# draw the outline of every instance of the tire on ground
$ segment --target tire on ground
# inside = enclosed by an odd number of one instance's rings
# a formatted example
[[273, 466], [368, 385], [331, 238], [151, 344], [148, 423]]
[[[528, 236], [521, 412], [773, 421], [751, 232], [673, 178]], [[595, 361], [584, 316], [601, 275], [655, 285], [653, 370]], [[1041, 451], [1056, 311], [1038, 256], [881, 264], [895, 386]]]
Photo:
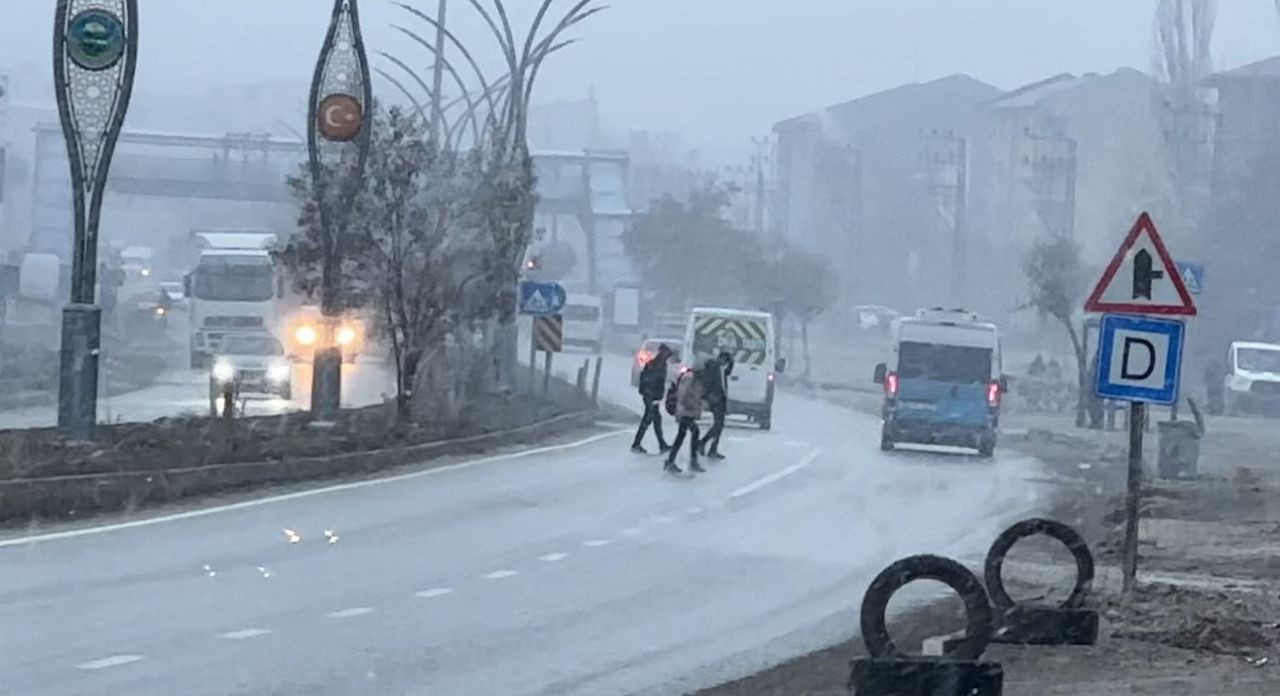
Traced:
[[975, 660], [981, 656], [990, 642], [993, 631], [993, 615], [986, 591], [978, 577], [958, 562], [951, 559], [934, 555], [917, 555], [898, 560], [877, 575], [864, 594], [860, 615], [861, 634], [870, 656], [877, 659], [899, 659], [906, 656], [893, 642], [886, 625], [886, 612], [890, 598], [905, 585], [915, 580], [934, 580], [948, 585], [961, 597], [966, 609], [966, 636], [943, 658], [955, 660]]
[[1095, 573], [1094, 557], [1082, 536], [1071, 527], [1059, 521], [1043, 518], [1031, 518], [1017, 523], [1007, 529], [996, 538], [987, 554], [984, 566], [984, 578], [991, 602], [998, 611], [1007, 610], [1016, 604], [1005, 588], [1002, 575], [1002, 567], [1006, 555], [1018, 540], [1039, 534], [1043, 534], [1062, 542], [1072, 554], [1076, 562], [1077, 574], [1076, 582], [1072, 592], [1059, 606], [1064, 609], [1076, 609], [1082, 607], [1092, 586]]

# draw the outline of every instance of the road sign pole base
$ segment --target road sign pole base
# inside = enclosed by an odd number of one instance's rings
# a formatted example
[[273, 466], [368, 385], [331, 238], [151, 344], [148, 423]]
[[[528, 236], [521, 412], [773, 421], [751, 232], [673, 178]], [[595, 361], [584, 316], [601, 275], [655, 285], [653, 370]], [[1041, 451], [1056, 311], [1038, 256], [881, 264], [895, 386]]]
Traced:
[[95, 305], [69, 304], [64, 307], [62, 317], [58, 410], [58, 426], [65, 436], [77, 439], [88, 439], [92, 437], [96, 419], [96, 404], [98, 388], [101, 309]]
[[342, 355], [340, 347], [317, 349], [313, 363], [311, 413], [313, 420], [334, 421], [340, 412]]

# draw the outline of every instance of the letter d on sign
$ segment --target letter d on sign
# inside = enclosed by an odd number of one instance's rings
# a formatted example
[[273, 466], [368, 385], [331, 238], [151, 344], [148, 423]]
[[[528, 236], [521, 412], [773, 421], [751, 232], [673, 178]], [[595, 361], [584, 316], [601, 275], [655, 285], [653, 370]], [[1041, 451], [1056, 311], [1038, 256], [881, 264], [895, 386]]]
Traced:
[[[1121, 373], [1122, 379], [1140, 381], [1144, 380], [1150, 377], [1155, 368], [1156, 362], [1155, 346], [1149, 341], [1145, 339], [1131, 336], [1125, 336], [1122, 356]], [[1145, 364], [1143, 368], [1136, 369], [1142, 359], [1133, 350], [1136, 345], [1141, 347], [1139, 351], [1145, 350]]]

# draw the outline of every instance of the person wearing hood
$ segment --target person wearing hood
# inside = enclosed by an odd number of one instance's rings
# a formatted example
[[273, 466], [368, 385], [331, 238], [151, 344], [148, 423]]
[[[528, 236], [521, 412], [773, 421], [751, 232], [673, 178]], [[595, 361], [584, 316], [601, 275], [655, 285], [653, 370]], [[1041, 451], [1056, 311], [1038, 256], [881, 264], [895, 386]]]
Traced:
[[692, 369], [682, 372], [677, 381], [676, 411], [679, 427], [676, 438], [667, 456], [664, 466], [665, 470], [671, 473], [681, 473], [681, 469], [675, 464], [675, 459], [686, 437], [689, 436], [690, 471], [702, 473], [706, 470], [698, 463], [699, 428], [697, 422], [701, 415], [703, 396], [702, 381], [703, 359], [697, 358]]
[[666, 391], [668, 372], [668, 364], [673, 352], [665, 343], [660, 345], [655, 356], [643, 367], [638, 380], [638, 389], [643, 401], [644, 413], [632, 444], [631, 451], [638, 454], [648, 454], [642, 445], [642, 440], [651, 424], [659, 444], [660, 452], [664, 454], [671, 449], [664, 438], [660, 404]]

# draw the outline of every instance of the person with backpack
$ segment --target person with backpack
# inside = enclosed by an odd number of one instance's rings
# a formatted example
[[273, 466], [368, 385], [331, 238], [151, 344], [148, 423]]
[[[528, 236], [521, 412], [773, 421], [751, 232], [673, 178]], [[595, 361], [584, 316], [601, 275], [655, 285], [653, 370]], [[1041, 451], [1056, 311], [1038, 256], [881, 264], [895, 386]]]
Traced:
[[643, 402], [644, 412], [631, 447], [632, 452], [638, 454], [648, 454], [642, 445], [642, 440], [651, 424], [659, 444], [660, 452], [664, 454], [671, 449], [664, 438], [661, 411], [659, 404], [663, 399], [667, 385], [668, 365], [673, 352], [666, 344], [661, 344], [655, 356], [643, 367], [638, 380], [638, 389]]
[[[663, 469], [670, 473], [683, 473], [675, 463], [675, 459], [686, 437], [690, 436], [690, 471], [702, 473], [706, 470], [698, 463], [699, 426], [697, 422], [701, 415], [703, 397], [702, 388], [702, 360], [698, 359], [692, 370], [685, 370], [679, 377], [674, 387], [674, 410], [679, 426], [676, 438], [667, 456]], [[671, 392], [668, 396], [669, 406], [671, 401]]]
[[704, 368], [703, 379], [704, 398], [713, 417], [713, 423], [705, 436], [699, 443], [699, 451], [705, 456], [718, 460], [726, 458], [719, 451], [720, 438], [724, 428], [727, 411], [727, 382], [734, 366], [732, 354], [722, 350], [715, 360], [709, 360]]

